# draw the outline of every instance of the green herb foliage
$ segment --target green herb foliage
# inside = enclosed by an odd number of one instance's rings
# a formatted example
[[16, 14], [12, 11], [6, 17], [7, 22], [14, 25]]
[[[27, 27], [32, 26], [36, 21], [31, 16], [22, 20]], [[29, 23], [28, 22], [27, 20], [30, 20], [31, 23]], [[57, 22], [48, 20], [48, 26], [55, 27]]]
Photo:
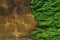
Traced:
[[[41, 39], [48, 40], [52, 40], [48, 38], [50, 38], [54, 36], [59, 34], [60, 35], [60, 0], [31, 0], [31, 3], [29, 7], [31, 8], [32, 14], [33, 15], [35, 16], [35, 20], [37, 21], [37, 28], [32, 31], [31, 34], [34, 38], [32, 39], [37, 40], [43, 40]], [[60, 39], [55, 39], [58, 40]], [[60, 36], [59, 36], [59, 37], [60, 37]]]

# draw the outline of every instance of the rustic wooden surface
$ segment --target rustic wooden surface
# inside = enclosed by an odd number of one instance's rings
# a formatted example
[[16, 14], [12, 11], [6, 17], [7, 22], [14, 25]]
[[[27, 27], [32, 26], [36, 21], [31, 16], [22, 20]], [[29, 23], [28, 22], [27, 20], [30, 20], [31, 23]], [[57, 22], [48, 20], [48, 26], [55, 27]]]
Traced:
[[[30, 10], [27, 6], [30, 4], [30, 0], [0, 0], [0, 40], [33, 40], [31, 38], [27, 38], [30, 36], [29, 33], [32, 29], [34, 29], [36, 25], [36, 21], [34, 19], [34, 15], [33, 17]], [[25, 38], [26, 37], [19, 38], [17, 38], [22, 36], [29, 36]], [[11, 37], [11, 38], [10, 39], [10, 37]]]

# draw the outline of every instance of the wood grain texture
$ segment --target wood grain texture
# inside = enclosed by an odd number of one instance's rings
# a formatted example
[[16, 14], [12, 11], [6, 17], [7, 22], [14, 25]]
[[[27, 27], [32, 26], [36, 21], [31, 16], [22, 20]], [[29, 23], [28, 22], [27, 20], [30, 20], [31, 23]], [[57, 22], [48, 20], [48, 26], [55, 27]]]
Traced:
[[[0, 40], [31, 40], [31, 38], [28, 38], [29, 37], [29, 33], [30, 31], [36, 27], [36, 21], [34, 19], [34, 15], [33, 17], [30, 10], [27, 6], [30, 4], [30, 0], [0, 0]], [[21, 37], [22, 36], [28, 36], [27, 38], [15, 38], [16, 37]], [[6, 38], [5, 39], [5, 37], [6, 37]], [[11, 37], [11, 38], [10, 39], [10, 37]]]

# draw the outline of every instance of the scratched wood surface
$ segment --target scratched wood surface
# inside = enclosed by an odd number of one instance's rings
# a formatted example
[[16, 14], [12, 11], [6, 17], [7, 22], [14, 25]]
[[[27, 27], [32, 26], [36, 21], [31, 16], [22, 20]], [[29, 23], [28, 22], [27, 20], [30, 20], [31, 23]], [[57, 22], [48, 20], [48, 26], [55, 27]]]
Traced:
[[[30, 0], [0, 0], [0, 40], [32, 40], [31, 38], [28, 38], [30, 36], [29, 33], [33, 29], [36, 27], [36, 21], [34, 20], [34, 16], [32, 16], [30, 9], [27, 7], [30, 4]], [[22, 37], [22, 38], [19, 38], [19, 37]], [[23, 37], [22, 36], [23, 36]], [[25, 36], [25, 37], [24, 36]], [[27, 37], [26, 37], [27, 36]]]

